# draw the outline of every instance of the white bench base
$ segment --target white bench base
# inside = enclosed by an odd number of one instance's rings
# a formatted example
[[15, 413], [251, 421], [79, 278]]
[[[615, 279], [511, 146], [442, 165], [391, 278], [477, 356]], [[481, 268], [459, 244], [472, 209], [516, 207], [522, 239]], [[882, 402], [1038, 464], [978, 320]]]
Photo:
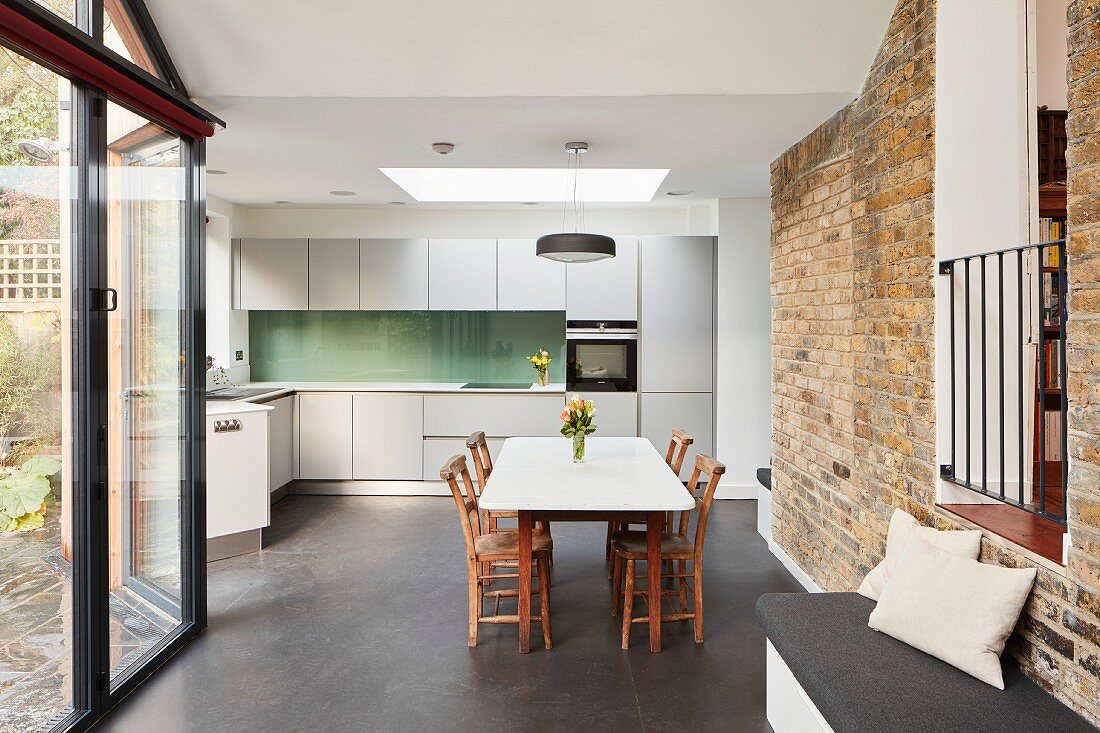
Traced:
[[767, 719], [775, 733], [835, 733], [809, 698], [771, 642], [767, 640], [767, 680], [766, 707]]

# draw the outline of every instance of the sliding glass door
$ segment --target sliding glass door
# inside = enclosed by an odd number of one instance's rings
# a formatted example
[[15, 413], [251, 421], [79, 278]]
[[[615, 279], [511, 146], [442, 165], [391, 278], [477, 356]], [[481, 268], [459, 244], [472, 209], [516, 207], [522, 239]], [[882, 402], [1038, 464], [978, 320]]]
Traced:
[[79, 219], [71, 115], [72, 87], [68, 80], [19, 54], [0, 47], [0, 177], [0, 729], [6, 733], [36, 733], [65, 718], [79, 704], [76, 669], [80, 622], [89, 609], [74, 588], [74, 564], [84, 560], [74, 534], [82, 523], [74, 448], [81, 444], [74, 417], [80, 390], [74, 358], [81, 324], [74, 313], [71, 295], [82, 263], [74, 234]]
[[112, 684], [171, 634], [183, 621], [183, 543], [184, 503], [189, 477], [187, 370], [193, 356], [188, 353], [187, 284], [188, 267], [186, 186], [180, 137], [152, 121], [111, 101], [106, 106], [107, 156], [107, 274], [115, 308], [108, 314], [108, 404], [110, 567], [109, 605], [111, 632], [110, 659]]

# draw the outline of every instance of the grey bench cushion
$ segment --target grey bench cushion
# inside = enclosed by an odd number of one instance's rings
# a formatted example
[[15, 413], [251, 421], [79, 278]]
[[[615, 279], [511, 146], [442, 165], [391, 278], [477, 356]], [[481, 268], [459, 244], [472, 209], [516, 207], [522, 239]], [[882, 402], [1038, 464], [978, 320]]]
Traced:
[[761, 596], [757, 604], [757, 620], [810, 699], [837, 733], [883, 733], [887, 731], [995, 733], [1035, 731], [1069, 733], [1097, 730], [1026, 677], [1007, 657], [1003, 660], [1005, 691], [1000, 691], [943, 662], [867, 626], [867, 620], [875, 602], [853, 593], [829, 593], [821, 594], [773, 594]]

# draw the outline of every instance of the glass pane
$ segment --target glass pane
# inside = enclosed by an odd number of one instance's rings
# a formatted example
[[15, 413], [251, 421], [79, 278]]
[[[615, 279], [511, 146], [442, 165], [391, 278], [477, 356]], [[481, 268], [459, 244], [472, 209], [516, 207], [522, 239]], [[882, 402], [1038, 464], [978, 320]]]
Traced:
[[565, 312], [557, 311], [535, 312], [504, 311], [492, 312], [446, 311], [250, 311], [249, 330], [251, 376], [254, 381], [404, 381], [534, 383], [538, 377], [527, 357], [546, 347], [553, 358], [549, 368], [551, 381], [564, 381]]
[[182, 488], [186, 479], [185, 378], [185, 191], [180, 138], [119, 105], [108, 104], [108, 279], [118, 294], [118, 309], [109, 315], [109, 467], [111, 655], [112, 681], [154, 647], [181, 622], [181, 532]]
[[576, 368], [581, 378], [599, 378], [620, 379], [629, 377], [628, 361], [629, 355], [629, 347], [622, 344], [600, 343], [596, 344], [577, 344], [576, 349]]
[[84, 0], [34, 0], [35, 3], [48, 9], [55, 13], [61, 18], [71, 23], [75, 23], [76, 9], [77, 3]]
[[159, 78], [163, 78], [155, 62], [154, 57], [143, 37], [134, 24], [125, 0], [104, 0], [103, 25], [103, 44], [150, 74]]
[[72, 258], [73, 174], [70, 157], [70, 87], [68, 81], [6, 49], [0, 49], [0, 360], [0, 730], [22, 733], [48, 729], [50, 722], [69, 713], [73, 704], [73, 609], [72, 579], [74, 509], [72, 448], [74, 440], [72, 404], [74, 385], [70, 345], [76, 326], [70, 311], [71, 273], [76, 271]]

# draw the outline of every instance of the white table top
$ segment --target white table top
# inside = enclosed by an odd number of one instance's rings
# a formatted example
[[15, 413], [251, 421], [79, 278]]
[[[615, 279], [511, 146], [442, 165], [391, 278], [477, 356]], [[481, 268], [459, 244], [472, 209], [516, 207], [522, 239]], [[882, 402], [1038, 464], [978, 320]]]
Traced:
[[649, 441], [643, 438], [593, 437], [586, 438], [586, 453], [584, 463], [572, 463], [572, 439], [549, 437], [520, 437], [506, 439], [479, 503], [482, 509], [493, 511], [526, 510], [555, 511], [681, 511], [694, 508], [695, 501]]

